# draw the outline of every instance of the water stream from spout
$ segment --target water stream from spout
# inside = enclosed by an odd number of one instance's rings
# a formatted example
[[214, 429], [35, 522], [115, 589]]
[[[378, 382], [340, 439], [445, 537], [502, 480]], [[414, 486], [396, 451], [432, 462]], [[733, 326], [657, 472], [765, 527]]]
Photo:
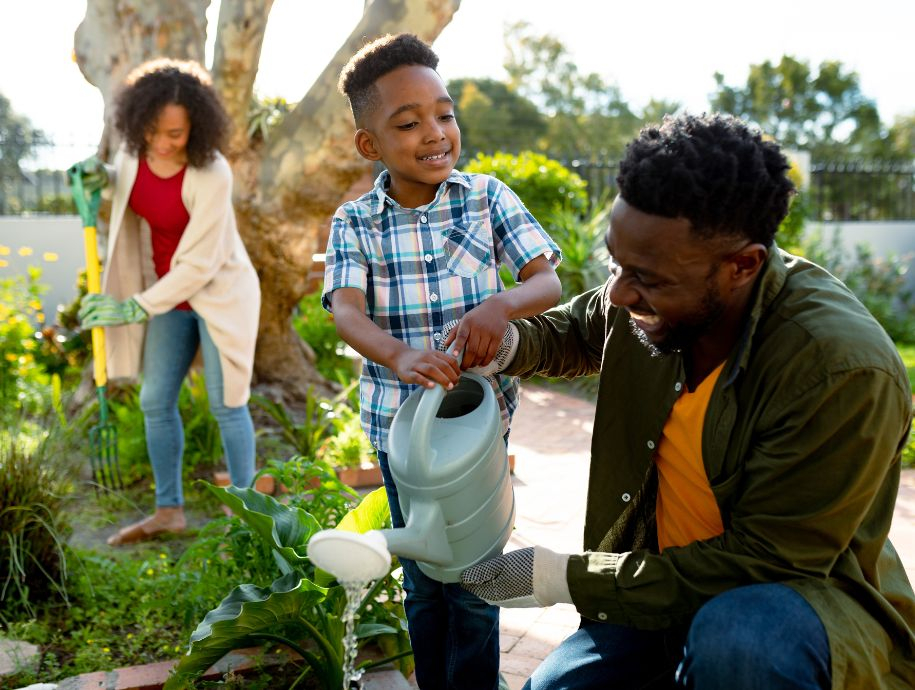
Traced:
[[355, 631], [355, 613], [359, 606], [362, 593], [368, 585], [368, 581], [341, 581], [346, 597], [346, 603], [342, 618], [344, 625], [343, 652], [343, 690], [362, 690], [361, 680], [363, 673], [362, 669], [357, 670], [355, 666], [357, 651], [357, 643]]

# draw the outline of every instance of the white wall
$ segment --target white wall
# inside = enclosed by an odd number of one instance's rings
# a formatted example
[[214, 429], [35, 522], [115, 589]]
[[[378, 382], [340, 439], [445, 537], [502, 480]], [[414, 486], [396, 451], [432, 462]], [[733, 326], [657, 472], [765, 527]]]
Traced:
[[0, 216], [0, 279], [25, 273], [28, 266], [39, 266], [42, 271], [41, 282], [50, 286], [50, 290], [42, 299], [48, 324], [54, 323], [57, 304], [68, 304], [77, 294], [77, 280], [79, 272], [85, 266], [82, 225], [79, 216]]
[[830, 242], [835, 233], [839, 232], [843, 248], [852, 256], [856, 246], [863, 243], [870, 245], [877, 257], [885, 258], [892, 254], [900, 258], [905, 258], [908, 265], [907, 280], [908, 288], [915, 293], [915, 221], [896, 221], [874, 222], [843, 221], [839, 222], [808, 222], [804, 232], [808, 233], [821, 229], [825, 242]]

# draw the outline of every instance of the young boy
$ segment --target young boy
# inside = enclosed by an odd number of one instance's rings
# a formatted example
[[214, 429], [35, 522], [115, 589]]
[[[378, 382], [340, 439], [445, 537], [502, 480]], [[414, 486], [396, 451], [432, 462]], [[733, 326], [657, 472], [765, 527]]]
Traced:
[[[340, 89], [349, 99], [356, 125], [355, 146], [362, 157], [385, 164], [371, 192], [341, 206], [334, 216], [327, 250], [323, 304], [333, 312], [339, 336], [365, 357], [360, 390], [362, 424], [378, 454], [395, 527], [404, 524], [387, 460], [387, 433], [395, 413], [417, 385], [453, 387], [463, 369], [488, 365], [500, 347], [510, 319], [538, 314], [557, 303], [562, 289], [553, 267], [560, 259], [557, 247], [510, 189], [490, 176], [464, 174], [454, 170], [461, 144], [452, 101], [437, 71], [438, 57], [424, 42], [411, 34], [381, 37], [358, 52], [341, 72]], [[411, 560], [403, 559], [405, 605], [416, 666], [416, 680], [422, 689], [494, 690], [498, 683], [499, 647], [498, 611], [454, 584], [441, 584], [424, 575]], [[502, 410], [505, 434], [517, 399], [517, 382], [507, 376], [491, 378]], [[503, 261], [520, 281], [515, 288], [505, 291], [496, 271]], [[445, 347], [463, 353], [461, 364]], [[459, 324], [448, 332], [446, 327], [455, 320]]]

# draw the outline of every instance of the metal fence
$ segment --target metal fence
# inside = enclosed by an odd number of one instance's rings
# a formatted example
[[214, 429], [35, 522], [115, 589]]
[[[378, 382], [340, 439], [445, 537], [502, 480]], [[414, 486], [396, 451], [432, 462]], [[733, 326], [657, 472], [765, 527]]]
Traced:
[[[811, 164], [810, 179], [805, 195], [809, 219], [821, 221], [858, 221], [915, 220], [915, 165], [875, 161], [869, 162], [832, 161]], [[74, 213], [64, 170], [40, 170], [20, 174], [11, 179], [0, 176], [0, 215], [16, 215], [24, 213]], [[617, 190], [615, 179], [619, 167], [616, 161], [573, 160], [561, 161], [586, 181], [592, 204], [614, 197]]]
[[[915, 165], [876, 161], [866, 162], [833, 161], [811, 164], [809, 185], [804, 193], [809, 219], [820, 221], [882, 221], [915, 219]], [[584, 161], [573, 160], [563, 163], [586, 180], [592, 203], [616, 194], [617, 162]]]

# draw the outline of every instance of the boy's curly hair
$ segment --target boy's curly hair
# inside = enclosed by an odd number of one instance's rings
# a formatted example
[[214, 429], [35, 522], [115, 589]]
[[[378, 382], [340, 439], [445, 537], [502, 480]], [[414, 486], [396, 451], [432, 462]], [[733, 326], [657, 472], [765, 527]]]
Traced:
[[413, 34], [401, 33], [394, 35], [388, 34], [368, 43], [353, 56], [341, 71], [337, 87], [348, 99], [357, 125], [362, 125], [366, 116], [371, 113], [378, 104], [378, 93], [374, 83], [380, 78], [398, 67], [406, 65], [420, 65], [436, 70], [439, 61], [438, 57], [427, 44]]
[[186, 109], [190, 120], [190, 131], [186, 149], [188, 164], [193, 167], [203, 167], [213, 159], [217, 151], [222, 149], [229, 131], [230, 121], [208, 73], [196, 62], [162, 58], [143, 63], [129, 74], [115, 101], [114, 125], [123, 137], [127, 150], [138, 156], [145, 155], [147, 146], [145, 135], [154, 128], [156, 120], [164, 107], [169, 104], [181, 105]]
[[764, 140], [760, 132], [733, 116], [715, 113], [700, 116], [684, 115], [676, 117], [666, 116], [660, 126], [653, 125], [643, 128], [637, 138], [628, 145], [617, 179], [621, 198], [644, 213], [671, 218], [686, 218], [698, 237], [741, 236], [769, 247], [780, 224], [787, 213], [794, 186], [788, 176], [789, 164], [776, 142]]

